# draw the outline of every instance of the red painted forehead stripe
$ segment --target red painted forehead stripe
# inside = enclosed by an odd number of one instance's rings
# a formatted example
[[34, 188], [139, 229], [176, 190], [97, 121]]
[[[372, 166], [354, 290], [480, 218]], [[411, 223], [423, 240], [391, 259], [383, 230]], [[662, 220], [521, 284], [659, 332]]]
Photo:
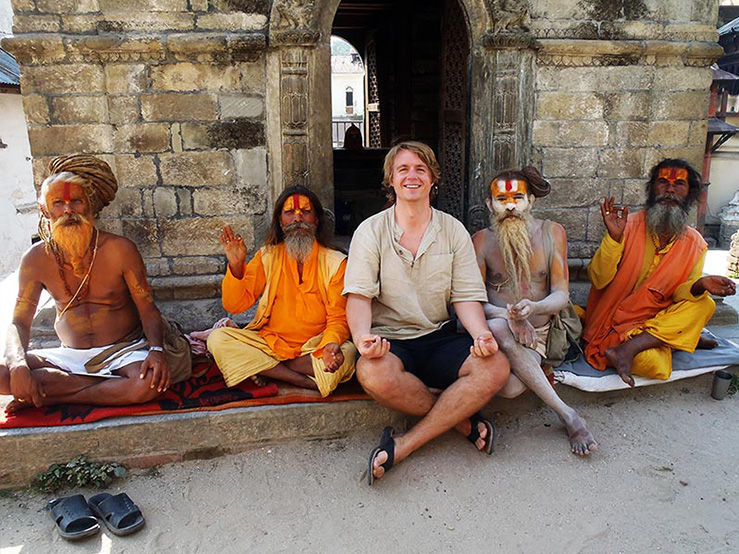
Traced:
[[68, 203], [71, 199], [71, 194], [70, 190], [71, 186], [69, 182], [64, 182], [63, 195], [63, 200]]
[[506, 179], [505, 182], [505, 191], [508, 192], [512, 192], [516, 188], [514, 179]]
[[292, 208], [294, 211], [298, 211], [300, 209], [300, 205], [299, 194], [294, 194], [291, 196], [292, 202]]

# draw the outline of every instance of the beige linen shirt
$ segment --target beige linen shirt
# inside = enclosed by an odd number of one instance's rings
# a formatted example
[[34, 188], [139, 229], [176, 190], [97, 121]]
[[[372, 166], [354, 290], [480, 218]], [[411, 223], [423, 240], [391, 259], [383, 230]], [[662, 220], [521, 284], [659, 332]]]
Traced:
[[372, 333], [390, 339], [408, 339], [420, 337], [437, 330], [450, 319], [450, 307], [454, 302], [471, 301], [487, 302], [487, 295], [469, 234], [461, 222], [446, 213], [432, 209], [432, 218], [422, 238], [416, 257], [398, 243], [404, 231], [395, 223], [394, 206], [364, 221], [354, 233], [350, 247], [343, 294], [356, 294], [372, 299]]

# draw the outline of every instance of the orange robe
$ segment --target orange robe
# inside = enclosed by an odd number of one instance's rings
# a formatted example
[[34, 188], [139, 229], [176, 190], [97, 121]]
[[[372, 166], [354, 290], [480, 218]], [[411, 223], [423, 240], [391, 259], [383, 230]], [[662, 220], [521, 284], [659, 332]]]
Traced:
[[662, 341], [666, 346], [641, 352], [634, 360], [632, 374], [667, 380], [671, 373], [671, 348], [692, 352], [695, 350], [702, 328], [711, 316], [715, 305], [707, 292], [695, 298], [688, 291], [701, 273], [706, 244], [698, 232], [690, 228], [680, 237], [658, 252], [647, 242], [652, 240], [646, 228], [645, 211], [630, 215], [622, 240], [623, 250], [615, 274], [608, 282], [602, 284], [595, 274], [604, 257], [599, 255], [606, 245], [601, 245], [601, 251], [594, 257], [589, 270], [593, 284], [588, 300], [583, 338], [588, 342], [585, 352], [587, 361], [600, 370], [606, 369], [605, 351], [642, 332], [648, 332]]
[[284, 244], [274, 245], [271, 255], [274, 259], [268, 275], [262, 262], [264, 248], [260, 250], [246, 266], [243, 279], [236, 279], [228, 269], [222, 284], [222, 300], [224, 308], [230, 313], [241, 313], [249, 309], [268, 288], [266, 298], [262, 300], [254, 319], [246, 328], [258, 329], [258, 333], [275, 353], [284, 359], [292, 359], [300, 355], [302, 346], [311, 338], [322, 333], [323, 337], [313, 353], [314, 357], [322, 357], [324, 345], [332, 342], [340, 345], [349, 339], [350, 335], [345, 313], [346, 299], [342, 294], [346, 262], [345, 257], [326, 284], [319, 268], [319, 252], [326, 249], [316, 242], [310, 255], [303, 265], [302, 282], [299, 277], [296, 261], [287, 255]]

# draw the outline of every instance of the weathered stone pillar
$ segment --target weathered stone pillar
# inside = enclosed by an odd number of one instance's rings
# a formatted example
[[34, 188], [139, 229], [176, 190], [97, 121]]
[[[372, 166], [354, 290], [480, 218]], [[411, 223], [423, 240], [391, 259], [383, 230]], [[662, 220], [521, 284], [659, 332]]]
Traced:
[[489, 194], [488, 187], [490, 180], [495, 173], [505, 168], [525, 165], [531, 162], [531, 127], [534, 107], [533, 66], [535, 54], [533, 37], [525, 33], [498, 33], [490, 32], [483, 38], [483, 47], [473, 52], [472, 69], [473, 80], [471, 92], [472, 102], [469, 187], [468, 192], [468, 227], [473, 232], [489, 225], [489, 213], [484, 201]]

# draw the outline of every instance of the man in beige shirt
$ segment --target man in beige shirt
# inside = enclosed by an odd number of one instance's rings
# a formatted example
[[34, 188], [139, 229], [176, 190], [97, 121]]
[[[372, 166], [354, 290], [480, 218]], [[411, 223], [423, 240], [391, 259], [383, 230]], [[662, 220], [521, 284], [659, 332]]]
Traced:
[[[492, 453], [495, 437], [494, 425], [478, 413], [505, 383], [509, 374], [508, 360], [500, 353], [486, 322], [482, 306], [487, 298], [470, 237], [463, 225], [452, 217], [431, 207], [430, 201], [439, 177], [439, 165], [431, 149], [422, 143], [406, 142], [396, 146], [386, 155], [384, 185], [395, 205], [361, 223], [351, 242], [344, 292], [348, 297], [346, 311], [350, 329], [360, 356], [356, 370], [359, 380], [366, 392], [382, 405], [423, 419], [404, 435], [398, 437], [390, 426], [385, 428], [380, 443], [370, 454], [368, 476], [370, 485], [394, 465], [431, 440], [454, 427], [486, 454]], [[456, 333], [456, 325], [451, 316], [452, 305], [469, 335]], [[444, 389], [437, 399], [427, 387]]]

